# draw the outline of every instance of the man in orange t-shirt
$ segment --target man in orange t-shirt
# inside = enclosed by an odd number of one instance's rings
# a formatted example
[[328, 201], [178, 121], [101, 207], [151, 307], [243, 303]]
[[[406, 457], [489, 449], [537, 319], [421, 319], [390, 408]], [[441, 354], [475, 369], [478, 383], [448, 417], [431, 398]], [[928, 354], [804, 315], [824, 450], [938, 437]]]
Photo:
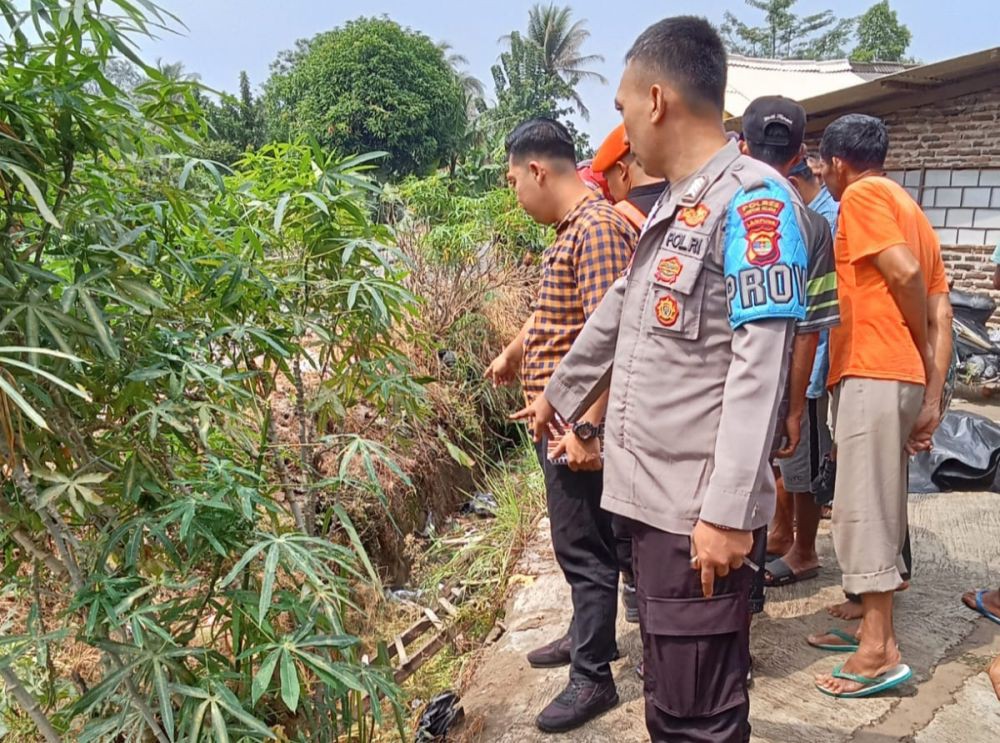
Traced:
[[867, 696], [905, 682], [913, 674], [901, 661], [892, 621], [892, 593], [901, 586], [904, 568], [900, 557], [907, 532], [907, 455], [930, 448], [931, 437], [940, 419], [942, 390], [951, 355], [951, 314], [947, 281], [936, 234], [920, 208], [903, 188], [882, 174], [889, 143], [887, 130], [881, 119], [853, 113], [834, 121], [825, 131], [821, 146], [823, 178], [840, 207], [835, 249], [842, 324], [831, 331], [829, 384], [833, 395], [834, 436], [838, 463], [833, 516], [834, 544], [843, 574], [843, 590], [861, 596], [863, 612], [859, 646], [852, 656], [831, 674], [816, 679], [819, 691], [839, 697]]

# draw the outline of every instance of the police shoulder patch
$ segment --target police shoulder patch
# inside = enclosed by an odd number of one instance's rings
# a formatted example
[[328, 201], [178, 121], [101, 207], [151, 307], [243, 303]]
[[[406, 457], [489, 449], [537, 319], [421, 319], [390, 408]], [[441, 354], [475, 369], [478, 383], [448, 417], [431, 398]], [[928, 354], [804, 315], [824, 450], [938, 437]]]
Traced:
[[789, 318], [801, 320], [805, 317], [807, 266], [807, 248], [796, 217], [793, 198], [783, 185], [772, 179], [765, 179], [763, 183], [754, 183], [754, 189], [741, 188], [730, 203], [726, 217], [724, 267], [731, 324], [736, 327], [750, 321], [773, 318]]

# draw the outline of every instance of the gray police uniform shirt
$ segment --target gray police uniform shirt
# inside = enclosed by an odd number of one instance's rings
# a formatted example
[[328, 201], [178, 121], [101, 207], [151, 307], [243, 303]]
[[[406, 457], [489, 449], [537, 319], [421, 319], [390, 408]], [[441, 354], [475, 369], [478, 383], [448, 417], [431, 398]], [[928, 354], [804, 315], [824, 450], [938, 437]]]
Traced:
[[689, 534], [698, 520], [747, 531], [768, 524], [774, 512], [775, 484], [768, 458], [780, 402], [786, 386], [787, 361], [796, 324], [805, 321], [808, 274], [807, 247], [796, 215], [803, 206], [797, 193], [771, 167], [740, 154], [736, 143], [730, 142], [694, 175], [668, 187], [646, 222], [631, 264], [594, 312], [545, 389], [544, 396], [564, 418], [575, 420], [610, 386], [606, 427], [603, 508], [671, 533]]

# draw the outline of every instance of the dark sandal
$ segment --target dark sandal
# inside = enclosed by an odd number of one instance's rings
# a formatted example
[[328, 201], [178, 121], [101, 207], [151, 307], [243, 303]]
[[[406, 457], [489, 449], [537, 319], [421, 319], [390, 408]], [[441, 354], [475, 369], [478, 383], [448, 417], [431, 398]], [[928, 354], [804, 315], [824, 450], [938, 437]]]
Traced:
[[766, 564], [764, 582], [766, 587], [779, 587], [788, 585], [817, 577], [819, 571], [818, 567], [805, 570], [797, 575], [781, 557], [771, 561]]

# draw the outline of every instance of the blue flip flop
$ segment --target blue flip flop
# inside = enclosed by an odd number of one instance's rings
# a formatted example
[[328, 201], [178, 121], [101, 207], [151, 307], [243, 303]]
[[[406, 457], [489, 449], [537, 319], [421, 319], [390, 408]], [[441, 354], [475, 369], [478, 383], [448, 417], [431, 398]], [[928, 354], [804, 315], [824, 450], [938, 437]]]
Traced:
[[859, 646], [856, 638], [852, 635], [842, 630], [835, 628], [829, 628], [825, 633], [844, 641], [844, 644], [821, 643], [814, 643], [807, 641], [810, 646], [828, 652], [853, 652], [857, 650]]
[[983, 602], [983, 597], [988, 591], [983, 589], [976, 591], [976, 610], [984, 617], [995, 623], [1000, 624], [1000, 616], [995, 615], [986, 608]]
[[840, 679], [852, 681], [864, 685], [861, 689], [851, 692], [834, 693], [817, 684], [817, 689], [822, 693], [833, 697], [849, 699], [867, 697], [896, 687], [908, 681], [913, 675], [909, 666], [901, 664], [875, 678], [871, 678], [843, 672], [843, 663], [834, 669], [832, 676]]

